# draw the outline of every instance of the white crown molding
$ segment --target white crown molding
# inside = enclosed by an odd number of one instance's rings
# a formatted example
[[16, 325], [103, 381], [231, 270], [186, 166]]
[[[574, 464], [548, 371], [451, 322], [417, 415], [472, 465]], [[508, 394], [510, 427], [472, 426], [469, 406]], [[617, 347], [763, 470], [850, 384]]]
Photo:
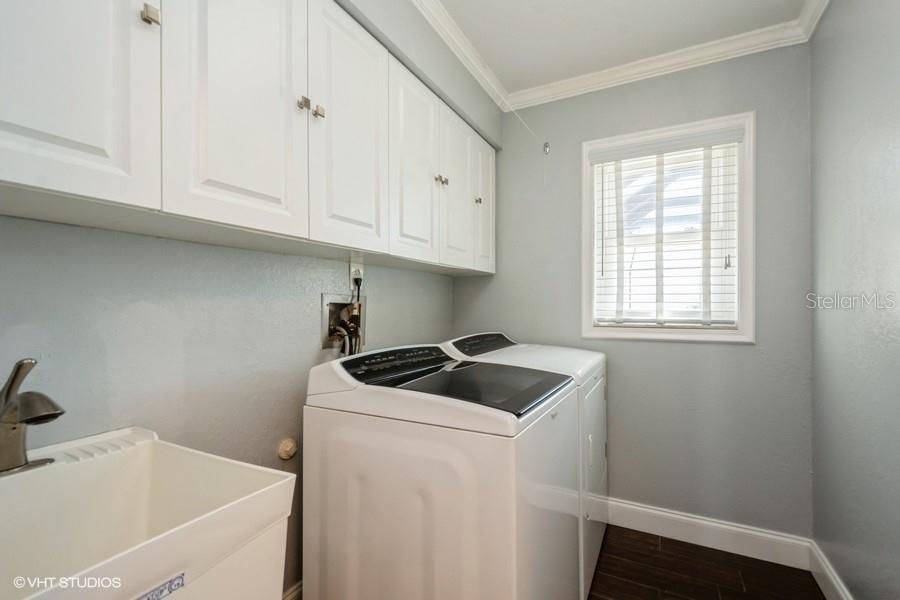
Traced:
[[411, 0], [433, 28], [498, 106], [505, 111], [510, 110], [507, 104], [508, 92], [500, 81], [443, 5], [440, 0]]
[[806, 0], [797, 21], [804, 33], [807, 40], [811, 38], [817, 27], [820, 20], [829, 4], [829, 0]]
[[830, 0], [806, 0], [799, 16], [795, 20], [716, 40], [587, 74], [513, 92], [508, 95], [507, 103], [511, 111], [658, 76], [768, 50], [808, 42]]
[[507, 112], [654, 77], [789, 45], [801, 44], [809, 41], [830, 0], [806, 0], [797, 19], [745, 33], [705, 43], [590, 73], [509, 93], [439, 0], [411, 0], [454, 53], [500, 108]]

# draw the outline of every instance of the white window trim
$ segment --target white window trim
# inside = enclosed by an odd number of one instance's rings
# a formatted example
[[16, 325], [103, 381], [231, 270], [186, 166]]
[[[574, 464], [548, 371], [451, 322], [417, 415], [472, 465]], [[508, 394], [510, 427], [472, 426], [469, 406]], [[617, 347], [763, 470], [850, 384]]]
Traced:
[[[755, 344], [755, 285], [755, 111], [680, 125], [584, 142], [582, 146], [583, 167], [582, 246], [582, 289], [581, 312], [582, 338], [736, 343]], [[603, 152], [636, 147], [644, 144], [653, 145], [694, 137], [700, 137], [738, 129], [743, 131], [738, 210], [738, 254], [741, 262], [738, 274], [738, 304], [737, 327], [730, 329], [713, 329], [661, 327], [626, 325], [595, 325], [593, 319], [595, 242], [594, 235], [594, 216], [595, 204], [590, 156], [592, 152]]]

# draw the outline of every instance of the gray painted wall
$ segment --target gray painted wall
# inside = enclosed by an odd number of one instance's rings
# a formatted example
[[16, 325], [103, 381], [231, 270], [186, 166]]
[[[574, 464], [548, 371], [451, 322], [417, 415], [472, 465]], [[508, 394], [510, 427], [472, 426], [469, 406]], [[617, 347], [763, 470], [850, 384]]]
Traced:
[[[320, 294], [348, 292], [348, 265], [334, 261], [223, 248], [0, 216], [0, 367], [5, 371], [19, 357], [32, 356], [40, 361], [24, 387], [48, 393], [68, 411], [56, 422], [31, 428], [29, 446], [33, 447], [135, 424], [157, 431], [163, 439], [243, 461], [298, 472], [299, 456], [286, 464], [275, 456], [276, 444], [284, 437], [299, 437], [308, 370], [320, 359]], [[368, 349], [404, 343], [427, 342], [449, 338], [453, 281], [446, 276], [368, 266], [364, 286], [368, 304], [367, 343]], [[299, 484], [289, 536], [285, 582], [289, 585], [299, 579]]]
[[[813, 42], [813, 77], [814, 285], [819, 294], [895, 293], [900, 297], [900, 45], [896, 27], [900, 21], [900, 4], [895, 0], [832, 0]], [[896, 600], [900, 595], [900, 311], [865, 308], [856, 310], [818, 310], [814, 317], [814, 485], [815, 537], [856, 598], [870, 600]]]
[[[498, 264], [495, 278], [459, 279], [454, 284], [455, 334], [500, 328], [521, 340], [577, 346], [609, 353], [610, 489], [614, 497], [801, 535], [811, 534], [811, 315], [803, 303], [811, 284], [809, 148], [809, 47], [804, 45], [754, 55], [522, 110], [521, 115], [540, 137], [534, 139], [512, 114], [503, 116], [503, 150], [498, 156]], [[581, 180], [581, 145], [582, 141], [753, 110], [758, 112], [757, 175], [758, 343], [754, 346], [640, 341], [594, 341], [581, 339], [579, 321]], [[544, 140], [553, 144], [550, 156], [541, 153]]]
[[493, 145], [499, 147], [501, 134], [501, 111], [494, 102], [440, 37], [410, 0], [336, 0], [339, 4], [359, 21], [399, 59]]

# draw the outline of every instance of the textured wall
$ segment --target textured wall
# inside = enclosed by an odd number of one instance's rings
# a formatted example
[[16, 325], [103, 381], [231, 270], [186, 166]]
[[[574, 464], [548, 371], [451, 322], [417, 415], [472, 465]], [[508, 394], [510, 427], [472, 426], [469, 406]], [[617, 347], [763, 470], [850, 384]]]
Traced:
[[[298, 472], [299, 456], [287, 464], [274, 455], [279, 439], [298, 436], [308, 371], [320, 358], [320, 294], [348, 292], [348, 268], [345, 263], [224, 248], [90, 229], [0, 217], [0, 368], [7, 369], [18, 357], [33, 356], [40, 362], [23, 387], [47, 392], [68, 411], [61, 419], [29, 430], [31, 447], [132, 425], [155, 429], [163, 439], [243, 461]], [[368, 303], [367, 348], [446, 339], [449, 335], [453, 281], [445, 276], [367, 266], [364, 290]], [[299, 580], [299, 504], [296, 500], [288, 542], [286, 584]]]
[[[803, 307], [811, 282], [809, 150], [809, 48], [805, 45], [757, 54], [527, 109], [520, 114], [539, 137], [532, 137], [512, 114], [504, 115], [503, 150], [498, 156], [498, 264], [495, 278], [458, 280], [454, 285], [455, 334], [499, 328], [522, 340], [577, 346], [609, 353], [610, 485], [614, 497], [808, 536], [811, 531], [811, 313]], [[757, 288], [758, 343], [752, 346], [669, 342], [582, 340], [580, 334], [581, 145], [582, 141], [753, 110], [757, 111]], [[549, 157], [541, 153], [544, 140], [553, 145]]]
[[[813, 145], [815, 288], [819, 294], [900, 293], [900, 40], [896, 31], [900, 20], [900, 4], [895, 0], [832, 0], [813, 42]], [[814, 492], [815, 537], [856, 598], [868, 600], [897, 600], [900, 592], [900, 308], [879, 311], [870, 307], [853, 310], [818, 310], [814, 319]]]

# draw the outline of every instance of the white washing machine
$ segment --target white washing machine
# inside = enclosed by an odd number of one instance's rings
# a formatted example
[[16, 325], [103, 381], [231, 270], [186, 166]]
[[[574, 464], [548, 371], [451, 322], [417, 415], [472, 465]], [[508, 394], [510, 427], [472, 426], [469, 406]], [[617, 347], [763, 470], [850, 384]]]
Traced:
[[454, 360], [437, 345], [404, 347], [367, 353], [316, 366], [310, 373], [303, 428], [303, 594], [305, 600], [578, 600], [579, 592], [578, 395], [572, 376], [522, 367]]
[[579, 490], [581, 499], [580, 544], [581, 598], [587, 598], [599, 555], [608, 520], [606, 502], [608, 484], [606, 443], [607, 437], [606, 402], [606, 362], [604, 354], [580, 349], [554, 346], [516, 343], [503, 333], [491, 332], [471, 335], [445, 342], [441, 347], [452, 357], [462, 360], [480, 361], [539, 369], [571, 375], [578, 386], [579, 408], [579, 455], [581, 459]]

